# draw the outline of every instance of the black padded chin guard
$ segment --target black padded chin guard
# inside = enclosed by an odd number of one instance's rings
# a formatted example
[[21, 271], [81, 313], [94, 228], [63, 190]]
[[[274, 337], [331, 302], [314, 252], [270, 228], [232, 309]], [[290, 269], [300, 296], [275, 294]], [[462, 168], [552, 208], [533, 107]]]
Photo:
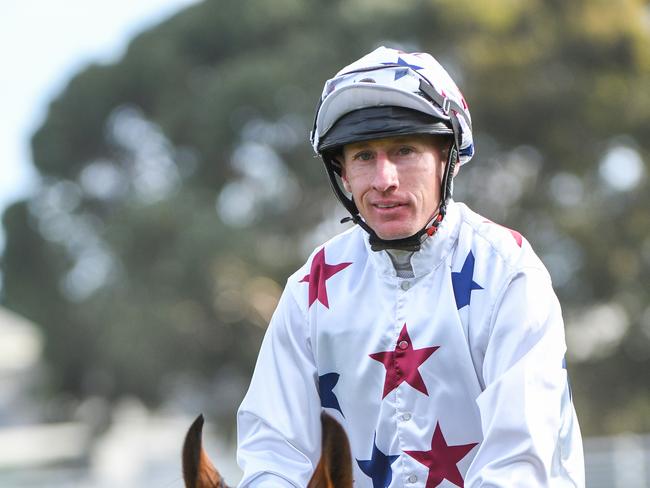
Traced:
[[424, 230], [412, 236], [400, 239], [390, 240], [386, 240], [379, 238], [373, 231], [369, 237], [369, 241], [372, 251], [393, 250], [399, 250], [413, 252], [419, 251], [423, 242], [428, 236]]

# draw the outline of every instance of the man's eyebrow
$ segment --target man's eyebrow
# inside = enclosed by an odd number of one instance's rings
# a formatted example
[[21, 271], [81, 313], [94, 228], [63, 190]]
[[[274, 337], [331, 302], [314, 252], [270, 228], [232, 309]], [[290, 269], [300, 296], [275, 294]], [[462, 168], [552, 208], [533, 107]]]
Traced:
[[350, 144], [344, 146], [343, 150], [346, 151], [357, 151], [368, 147], [369, 146], [368, 141], [363, 141], [365, 142], [357, 142]]
[[[398, 144], [406, 142], [416, 142], [421, 140], [422, 138], [418, 137], [414, 137], [414, 135], [402, 135], [398, 136], [393, 136], [389, 138], [381, 139], [386, 141], [385, 144]], [[376, 140], [370, 140], [366, 141], [360, 141], [351, 143], [344, 146], [351, 150], [363, 148], [367, 147]], [[387, 140], [390, 139], [390, 141]]]

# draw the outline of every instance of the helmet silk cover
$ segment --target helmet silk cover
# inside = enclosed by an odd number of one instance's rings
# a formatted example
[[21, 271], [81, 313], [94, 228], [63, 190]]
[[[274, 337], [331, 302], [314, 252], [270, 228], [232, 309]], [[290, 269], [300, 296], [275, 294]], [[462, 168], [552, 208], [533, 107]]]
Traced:
[[[452, 109], [459, 123], [457, 138], [459, 145], [459, 164], [464, 164], [470, 160], [474, 152], [471, 125], [471, 118], [467, 104], [459, 89], [444, 68], [428, 53], [408, 53], [385, 47], [380, 47], [339, 71], [333, 78], [327, 81], [323, 90], [311, 135], [312, 145], [317, 154], [321, 154], [321, 143], [324, 137], [340, 117], [352, 111], [370, 107], [385, 106], [396, 106], [419, 111], [441, 120], [449, 122]], [[422, 81], [429, 89], [429, 93], [435, 93], [437, 100], [433, 100], [422, 91]]]

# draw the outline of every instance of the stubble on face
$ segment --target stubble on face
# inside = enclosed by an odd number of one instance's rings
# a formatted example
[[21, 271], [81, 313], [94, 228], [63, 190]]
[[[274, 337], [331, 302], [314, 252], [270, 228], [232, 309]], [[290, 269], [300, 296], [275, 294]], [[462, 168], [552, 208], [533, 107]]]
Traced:
[[410, 135], [373, 140], [347, 145], [343, 148], [342, 159], [342, 178], [346, 189], [351, 193], [362, 217], [381, 239], [390, 240], [408, 237], [418, 232], [433, 218], [439, 206], [441, 181], [446, 159], [447, 138], [425, 135]]

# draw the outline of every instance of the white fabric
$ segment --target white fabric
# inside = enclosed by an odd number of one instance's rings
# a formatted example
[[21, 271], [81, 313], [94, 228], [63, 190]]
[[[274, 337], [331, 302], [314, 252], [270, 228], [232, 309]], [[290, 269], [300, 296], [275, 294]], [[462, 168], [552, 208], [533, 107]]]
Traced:
[[[584, 487], [584, 468], [581, 438], [563, 363], [565, 347], [562, 315], [547, 272], [524, 238], [475, 214], [462, 204], [452, 202], [438, 232], [411, 257], [414, 279], [399, 279], [387, 252], [371, 252], [365, 232], [356, 227], [336, 237], [314, 252], [305, 265], [290, 277], [263, 342], [250, 388], [238, 412], [238, 461], [245, 472], [240, 487], [305, 487], [320, 456], [320, 413], [323, 408], [343, 425], [350, 439], [353, 457], [355, 488], [373, 487], [373, 480], [361, 467], [373, 457], [373, 446], [389, 457], [390, 481], [377, 482], [377, 486], [402, 487], [464, 486], [469, 487]], [[399, 378], [383, 399], [387, 368], [370, 354], [400, 350], [399, 337], [406, 326], [413, 350], [437, 347], [417, 368], [426, 393]], [[441, 433], [446, 446], [466, 446], [455, 464], [462, 479], [454, 481], [451, 467], [443, 468], [443, 479], [406, 452], [433, 450], [432, 440]], [[339, 375], [334, 387], [319, 396], [318, 377], [334, 373]], [[321, 294], [310, 304], [310, 288], [319, 276], [325, 282], [326, 298]], [[327, 266], [316, 270], [312, 265], [323, 252], [326, 265], [341, 265], [329, 276]], [[396, 359], [401, 371], [408, 371], [403, 359]], [[335, 397], [339, 408], [332, 408]]]

